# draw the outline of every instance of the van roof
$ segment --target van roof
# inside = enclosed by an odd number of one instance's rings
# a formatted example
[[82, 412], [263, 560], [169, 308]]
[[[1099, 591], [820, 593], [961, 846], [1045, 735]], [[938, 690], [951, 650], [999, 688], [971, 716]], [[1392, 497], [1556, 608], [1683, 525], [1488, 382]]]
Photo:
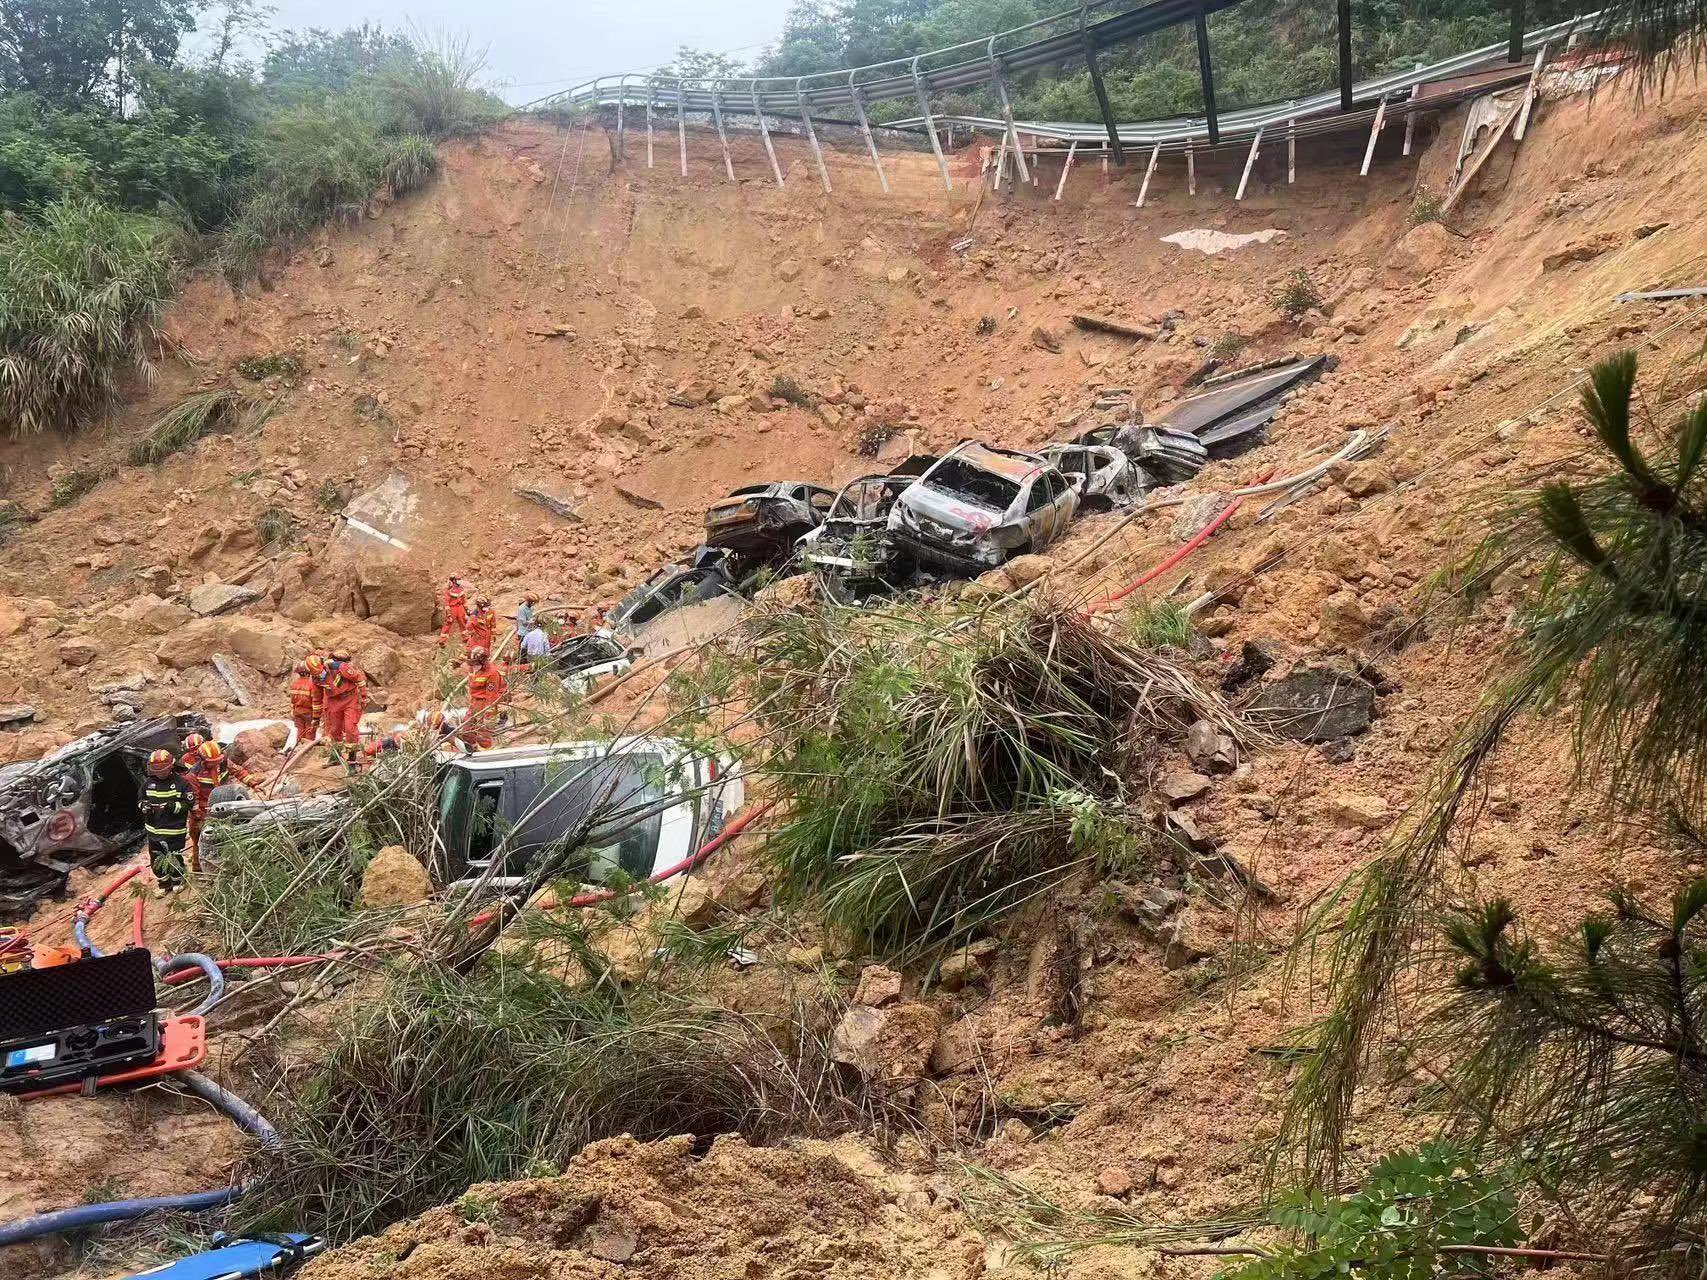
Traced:
[[616, 755], [642, 753], [681, 755], [685, 749], [681, 742], [673, 739], [636, 736], [603, 741], [598, 740], [529, 744], [480, 751], [455, 757], [450, 763], [452, 767], [479, 768], [484, 766], [522, 764], [548, 760], [557, 756], [591, 758], [605, 754]]

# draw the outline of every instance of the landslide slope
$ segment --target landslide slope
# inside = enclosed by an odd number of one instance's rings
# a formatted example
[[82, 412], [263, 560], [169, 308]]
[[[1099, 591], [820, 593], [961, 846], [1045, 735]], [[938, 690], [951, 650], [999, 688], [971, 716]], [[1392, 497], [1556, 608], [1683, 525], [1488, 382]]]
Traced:
[[[1256, 869], [1278, 899], [1254, 915], [1202, 911], [1193, 926], [1198, 962], [1168, 969], [1160, 948], [1112, 925], [1090, 947], [1083, 1035], [1045, 1025], [1024, 939], [1007, 942], [986, 989], [942, 998], [956, 1033], [943, 1076], [985, 1080], [1015, 1115], [1071, 1117], [1043, 1126], [1012, 1118], [974, 1157], [1084, 1210], [1124, 1209], [1149, 1219], [1205, 1217], [1252, 1202], [1287, 1075], [1272, 1051], [1309, 1011], [1308, 992], [1288, 992], [1275, 964], [1298, 914], [1376, 849], [1484, 688], [1509, 602], [1494, 601], [1454, 640], [1397, 624], [1418, 616], [1420, 589], [1461, 538], [1463, 510], [1586, 446], [1570, 387], [1593, 359], [1629, 344], [1682, 395], [1700, 391], [1705, 307], [1614, 304], [1616, 292], [1702, 280], [1707, 89], [1688, 83], [1645, 108], [1617, 95], [1546, 103], [1516, 156], [1502, 153], [1447, 228], [1407, 225], [1416, 183], [1440, 184], [1459, 136], [1450, 117], [1416, 162], [1401, 159], [1392, 129], [1370, 180], [1356, 179], [1357, 143], [1301, 154], [1298, 184], [1268, 155], [1250, 199], [1232, 202], [1238, 160], [1200, 164], [1196, 198], [1167, 170], [1135, 211], [1132, 176], [1113, 186], [1085, 165], [1055, 204], [1049, 187], [978, 199], [975, 154], [956, 159], [957, 193], [945, 197], [928, 156], [892, 155], [887, 199], [854, 147], [832, 155], [833, 198], [821, 194], [802, 148], [783, 139], [788, 187], [770, 182], [756, 139], [736, 140], [738, 183], [724, 182], [711, 140], [691, 138], [691, 177], [645, 167], [641, 145], [612, 170], [605, 137], [520, 122], [448, 151], [438, 183], [282, 260], [265, 291], [239, 297], [212, 280], [194, 283], [172, 315], [172, 334], [198, 363], [176, 362], [102, 434], [7, 449], [12, 489], [43, 514], [0, 551], [0, 702], [35, 702], [44, 721], [1, 740], [0, 755], [32, 753], [96, 713], [92, 687], [135, 671], [159, 703], [219, 704], [212, 681], [173, 628], [141, 639], [122, 622], [142, 573], [162, 597], [251, 565], [263, 598], [242, 611], [289, 644], [346, 634], [397, 651], [393, 710], [412, 707], [429, 655], [418, 616], [389, 631], [348, 611], [373, 605], [323, 551], [334, 520], [317, 494], [361, 491], [400, 471], [427, 513], [396, 589], [404, 596], [458, 570], [507, 601], [528, 584], [567, 600], [606, 600], [693, 541], [703, 504], [739, 482], [796, 477], [837, 482], [872, 466], [856, 449], [869, 428], [895, 429], [934, 449], [969, 434], [1019, 446], [1061, 435], [1100, 387], [1128, 387], [1146, 411], [1167, 404], [1210, 347], [1253, 360], [1295, 350], [1332, 352], [1339, 367], [1289, 406], [1263, 449], [1200, 476], [1196, 492], [1299, 468], [1354, 428], [1393, 427], [1384, 452], [1262, 524], [1255, 505], [1151, 592], [1224, 595], [1205, 623], [1230, 656], [1244, 639], [1352, 656], [1380, 679], [1376, 721], [1344, 760], [1301, 745], [1274, 749], [1184, 807], [1201, 829]], [[1614, 842], [1570, 784], [1567, 730], [1539, 719], [1524, 725], [1493, 765], [1493, 804], [1458, 852], [1465, 868], [1542, 919], [1569, 920], [1614, 880], [1659, 889], [1686, 872], [1675, 853], [1630, 836]], [[304, 372], [258, 384], [280, 407], [256, 435], [207, 439], [156, 470], [123, 466], [74, 503], [48, 510], [49, 468], [117, 466], [152, 414], [194, 386], [228, 381], [237, 360], [290, 353]], [[1178, 544], [1171, 511], [1136, 522], [1063, 575], [1063, 596], [1084, 599], [1129, 580]], [[1359, 1137], [1373, 1153], [1415, 1134], [1402, 1087], [1364, 1106]], [[1288, 234], [1214, 259], [1160, 242], [1159, 236], [1190, 227]], [[1074, 310], [1152, 323], [1177, 312], [1171, 337], [1143, 345], [1069, 329]], [[434, 1219], [435, 1276], [476, 1272], [487, 1244]], [[260, 547], [251, 525], [268, 505], [295, 516], [305, 541], [287, 551]], [[1302, 269], [1323, 301], [1299, 323], [1280, 314], [1273, 293]], [[1074, 1275], [1124, 1275], [1154, 1259], [1108, 1248], [1078, 1256]], [[577, 511], [568, 523], [514, 496], [527, 483], [559, 491]], [[1113, 521], [1086, 519], [1055, 560], [1088, 552]], [[100, 640], [93, 662], [65, 665], [57, 646], [82, 635]], [[790, 378], [819, 403], [809, 408], [776, 396]], [[930, 1196], [898, 1200], [900, 1213], [941, 1214]], [[529, 1257], [525, 1275], [581, 1260]]]

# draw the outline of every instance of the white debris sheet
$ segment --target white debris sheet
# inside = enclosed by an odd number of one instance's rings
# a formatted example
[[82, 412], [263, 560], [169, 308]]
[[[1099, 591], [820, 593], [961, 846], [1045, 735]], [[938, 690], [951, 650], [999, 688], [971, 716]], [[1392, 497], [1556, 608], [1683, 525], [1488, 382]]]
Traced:
[[1177, 245], [1188, 250], [1196, 250], [1210, 256], [1247, 246], [1254, 243], [1264, 244], [1287, 235], [1284, 230], [1271, 228], [1249, 233], [1230, 233], [1208, 228], [1193, 228], [1160, 237], [1163, 242]]

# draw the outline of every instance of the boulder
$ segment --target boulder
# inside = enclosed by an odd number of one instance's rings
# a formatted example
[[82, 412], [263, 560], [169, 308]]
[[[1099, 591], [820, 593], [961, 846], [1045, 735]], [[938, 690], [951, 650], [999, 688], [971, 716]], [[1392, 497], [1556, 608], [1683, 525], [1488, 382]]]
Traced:
[[35, 706], [28, 704], [13, 704], [0, 707], [0, 728], [16, 730], [36, 719], [39, 713]]
[[195, 617], [191, 610], [182, 604], [161, 597], [152, 593], [145, 593], [129, 600], [112, 611], [108, 616], [118, 623], [137, 632], [153, 635], [163, 635], [175, 630]]
[[213, 617], [229, 612], [245, 604], [252, 603], [260, 598], [261, 593], [253, 587], [222, 582], [200, 584], [189, 592], [188, 603], [191, 611], [200, 617]]
[[997, 940], [985, 937], [947, 955], [938, 966], [937, 983], [946, 991], [957, 991], [967, 986], [981, 983], [988, 974], [998, 948]]
[[1222, 773], [1231, 772], [1238, 763], [1236, 744], [1230, 736], [1223, 733], [1210, 721], [1200, 720], [1191, 724], [1186, 737], [1186, 752], [1192, 763], [1200, 769]]
[[224, 626], [214, 619], [197, 619], [164, 637], [155, 650], [156, 660], [169, 667], [181, 670], [209, 663], [214, 653], [223, 646]]
[[1033, 554], [1024, 554], [1007, 560], [1003, 566], [1003, 570], [1015, 587], [1023, 587], [1049, 574], [1056, 566], [1049, 557]]
[[1454, 261], [1457, 255], [1457, 245], [1451, 233], [1440, 222], [1426, 222], [1412, 228], [1393, 247], [1388, 256], [1388, 266], [1406, 274], [1419, 277], [1427, 275]]
[[261, 673], [274, 676], [286, 675], [292, 668], [298, 647], [290, 629], [277, 622], [245, 617], [232, 618], [225, 626], [226, 645], [238, 658]]
[[854, 1069], [871, 1082], [906, 1085], [923, 1077], [940, 1032], [941, 1018], [935, 1007], [915, 1001], [875, 1008], [858, 1004], [847, 1011], [832, 1033], [831, 1059]]
[[1164, 775], [1157, 789], [1173, 804], [1181, 804], [1201, 796], [1211, 788], [1212, 779], [1195, 771], [1179, 770]]
[[23, 607], [24, 601], [0, 598], [0, 639], [10, 638], [22, 634], [29, 625], [30, 617]]
[[799, 278], [802, 272], [801, 264], [797, 260], [791, 259], [785, 259], [776, 265], [775, 271], [778, 278], [785, 282], [792, 282]]
[[1260, 727], [1287, 740], [1316, 743], [1345, 738], [1366, 730], [1372, 718], [1375, 690], [1372, 684], [1355, 674], [1326, 663], [1299, 663], [1284, 677], [1262, 689], [1246, 710], [1247, 716]]
[[400, 562], [359, 561], [354, 568], [354, 588], [358, 614], [379, 627], [406, 636], [431, 634], [436, 628], [437, 591], [434, 582], [425, 572]]
[[938, 1076], [949, 1075], [974, 1069], [984, 1061], [984, 1055], [977, 1028], [971, 1019], [963, 1019], [951, 1024], [943, 1030], [931, 1052], [928, 1063], [931, 1074]]
[[288, 729], [282, 725], [274, 725], [266, 728], [250, 729], [237, 734], [233, 740], [230, 753], [235, 761], [251, 769], [269, 772], [278, 767], [277, 755], [288, 737]]
[[375, 643], [364, 645], [356, 655], [360, 665], [371, 683], [384, 687], [390, 685], [403, 670], [403, 657], [397, 649], [389, 645]]
[[898, 972], [886, 966], [873, 964], [861, 969], [852, 999], [854, 1004], [872, 1007], [881, 1007], [899, 998], [902, 988], [902, 977]]
[[1325, 817], [1343, 826], [1364, 830], [1376, 830], [1387, 824], [1389, 813], [1387, 801], [1379, 796], [1355, 793], [1332, 793], [1321, 800], [1321, 810]]
[[363, 905], [372, 908], [400, 908], [418, 905], [427, 899], [432, 890], [431, 880], [424, 866], [401, 845], [383, 847], [369, 863], [363, 874], [360, 896]]
[[1397, 481], [1390, 467], [1380, 461], [1366, 460], [1349, 464], [1345, 469], [1340, 482], [1343, 489], [1353, 498], [1364, 498], [1387, 492], [1394, 488]]
[[86, 637], [74, 637], [61, 642], [58, 648], [58, 656], [65, 665], [72, 667], [83, 667], [94, 661], [102, 651], [96, 642]]

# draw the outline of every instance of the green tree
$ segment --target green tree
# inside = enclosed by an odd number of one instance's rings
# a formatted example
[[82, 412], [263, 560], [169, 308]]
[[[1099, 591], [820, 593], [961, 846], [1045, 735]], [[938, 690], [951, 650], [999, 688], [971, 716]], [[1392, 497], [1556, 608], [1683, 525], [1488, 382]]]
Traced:
[[176, 55], [182, 37], [195, 28], [192, 0], [9, 0], [0, 7], [0, 91], [33, 93], [56, 105], [75, 106], [97, 101], [121, 109], [139, 62], [167, 63]]
[[263, 60], [261, 69], [263, 85], [281, 104], [292, 105], [348, 91], [363, 81], [371, 81], [383, 67], [397, 59], [411, 57], [413, 48], [406, 36], [367, 23], [335, 33], [319, 28], [282, 32]]

